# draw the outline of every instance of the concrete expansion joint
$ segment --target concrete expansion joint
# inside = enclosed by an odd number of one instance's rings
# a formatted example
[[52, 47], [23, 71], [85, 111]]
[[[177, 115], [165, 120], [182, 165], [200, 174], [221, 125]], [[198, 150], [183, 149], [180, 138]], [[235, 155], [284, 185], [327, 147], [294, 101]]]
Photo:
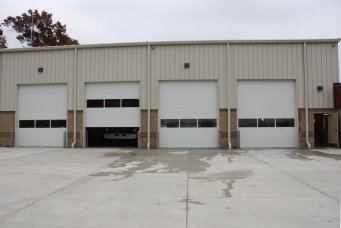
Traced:
[[45, 198], [46, 196], [50, 196], [48, 195], [50, 194], [46, 195], [42, 197], [41, 197], [33, 202], [32, 202], [25, 206], [13, 212], [11, 212], [7, 214], [6, 214], [0, 218], [6, 218], [19, 212], [34, 205], [38, 202]]
[[[56, 151], [60, 150], [59, 148], [57, 149], [50, 149], [44, 150], [40, 152], [36, 152], [23, 155], [14, 156], [2, 158], [1, 157], [0, 162], [2, 162], [6, 161], [6, 162], [10, 160], [13, 160], [19, 157], [26, 157], [34, 155], [46, 153], [47, 152]], [[12, 148], [10, 149], [14, 149], [14, 150], [16, 149]]]
[[[32, 202], [25, 206], [17, 210], [10, 213], [6, 214], [0, 218], [6, 218], [30, 207], [33, 206], [40, 201], [56, 193], [60, 192], [76, 185], [77, 184], [81, 184], [89, 180], [91, 180], [90, 179], [87, 172], [85, 175], [75, 180], [56, 190], [49, 193], [45, 194], [41, 196], [35, 197], [33, 198], [37, 198]], [[96, 172], [103, 168], [101, 166], [100, 168], [95, 170], [90, 172]], [[38, 154], [49, 152], [52, 150], [47, 150], [49, 151], [44, 151]], [[33, 154], [26, 155], [28, 156], [32, 155], [36, 155], [37, 153]], [[109, 165], [113, 162], [111, 162], [105, 165], [105, 166]], [[60, 149], [55, 149], [58, 150]]]
[[187, 181], [186, 186], [186, 228], [188, 227], [188, 219], [189, 203], [189, 161], [190, 149], [187, 154], [187, 179], [186, 183]]
[[307, 186], [312, 189], [329, 198], [335, 201], [340, 203], [340, 200], [329, 195], [312, 186], [305, 182], [304, 182], [284, 171], [279, 169], [272, 165], [256, 157], [249, 153], [247, 154], [250, 155], [250, 156], [274, 169], [275, 169], [284, 174], [290, 177], [300, 183], [306, 186]]

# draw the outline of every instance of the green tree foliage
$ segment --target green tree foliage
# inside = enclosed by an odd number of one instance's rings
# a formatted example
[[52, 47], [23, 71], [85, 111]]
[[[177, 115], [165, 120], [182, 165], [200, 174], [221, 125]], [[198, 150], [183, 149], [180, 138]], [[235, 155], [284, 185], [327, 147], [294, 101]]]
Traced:
[[36, 9], [33, 13], [33, 25], [32, 38], [31, 40], [32, 18], [32, 10], [28, 10], [28, 14], [24, 13], [20, 16], [12, 17], [10, 16], [5, 19], [3, 25], [7, 27], [12, 27], [18, 34], [17, 39], [22, 43], [27, 43], [27, 45], [32, 47], [49, 46], [72, 45], [77, 45], [79, 44], [78, 40], [69, 37], [66, 32], [66, 25], [62, 25], [59, 21], [53, 24], [52, 17], [52, 12], [51, 14], [44, 11], [40, 14]]
[[7, 40], [5, 35], [4, 37], [3, 30], [1, 27], [1, 23], [0, 25], [0, 49], [7, 48]]

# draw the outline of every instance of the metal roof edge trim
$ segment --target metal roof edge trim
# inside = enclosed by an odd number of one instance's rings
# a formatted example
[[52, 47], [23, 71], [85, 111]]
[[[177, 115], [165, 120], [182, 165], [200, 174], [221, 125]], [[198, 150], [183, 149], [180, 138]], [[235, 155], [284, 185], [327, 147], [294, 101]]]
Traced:
[[146, 41], [146, 42], [119, 43], [97, 44], [74, 45], [60, 46], [55, 46], [28, 48], [18, 48], [0, 49], [0, 52], [15, 52], [36, 51], [60, 50], [73, 49], [93, 48], [116, 47], [124, 47], [137, 46], [160, 45], [179, 45], [212, 44], [224, 44], [228, 43], [233, 44], [262, 44], [267, 43], [271, 44], [282, 43], [327, 43], [340, 42], [341, 38], [336, 38], [334, 39], [303, 39], [281, 40], [210, 40], [204, 41], [206, 40], [200, 41], [170, 41], [150, 42]]

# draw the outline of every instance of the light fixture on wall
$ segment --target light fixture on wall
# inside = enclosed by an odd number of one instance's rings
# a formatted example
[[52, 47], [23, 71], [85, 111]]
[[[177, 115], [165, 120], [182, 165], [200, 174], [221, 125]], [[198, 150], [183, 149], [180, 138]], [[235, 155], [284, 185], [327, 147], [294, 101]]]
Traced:
[[43, 68], [38, 68], [38, 72], [41, 73], [43, 72]]
[[317, 90], [319, 91], [323, 91], [323, 86], [317, 86]]
[[190, 63], [185, 63], [184, 66], [185, 68], [189, 68], [190, 67]]

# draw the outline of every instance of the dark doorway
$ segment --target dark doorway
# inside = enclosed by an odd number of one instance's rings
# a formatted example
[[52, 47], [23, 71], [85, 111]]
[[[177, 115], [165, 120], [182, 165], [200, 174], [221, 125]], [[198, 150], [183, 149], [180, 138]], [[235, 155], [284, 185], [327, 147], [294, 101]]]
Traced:
[[87, 127], [86, 130], [87, 134], [86, 147], [123, 147], [138, 148], [138, 135], [139, 127]]
[[328, 147], [328, 114], [314, 114], [314, 127], [315, 143], [315, 147]]

